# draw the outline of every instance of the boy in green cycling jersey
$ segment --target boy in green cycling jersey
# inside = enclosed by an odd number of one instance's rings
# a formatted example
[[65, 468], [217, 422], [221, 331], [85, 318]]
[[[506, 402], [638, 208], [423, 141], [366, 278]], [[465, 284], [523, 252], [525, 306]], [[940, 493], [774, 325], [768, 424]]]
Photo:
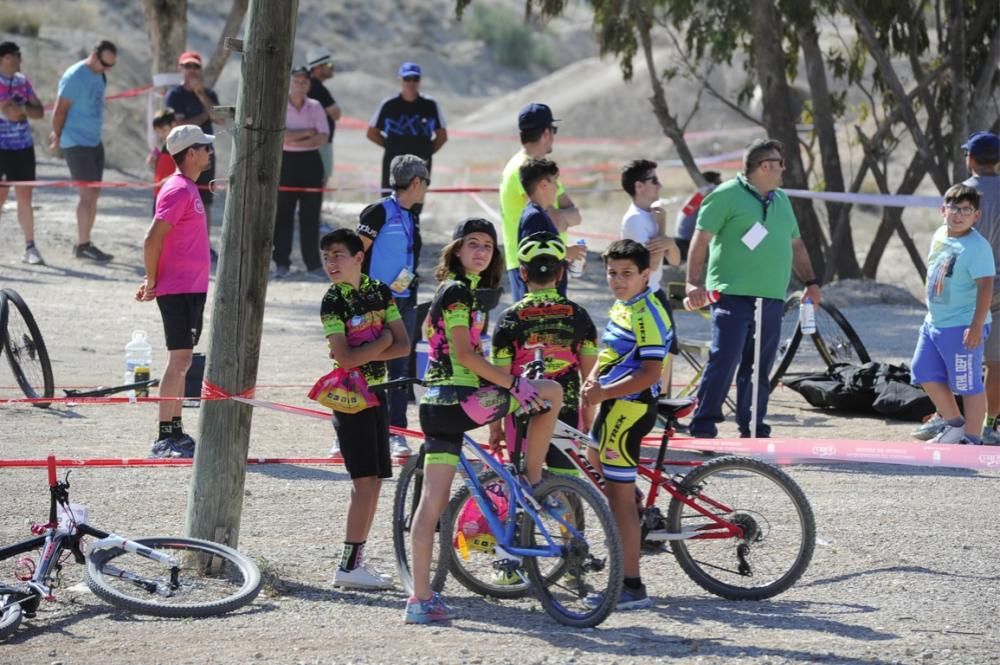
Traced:
[[640, 527], [635, 500], [635, 482], [642, 438], [650, 432], [655, 423], [660, 374], [673, 334], [666, 311], [648, 286], [651, 253], [637, 241], [626, 239], [613, 242], [602, 256], [610, 289], [616, 300], [609, 313], [609, 320], [601, 339], [602, 346], [596, 365], [583, 386], [582, 401], [584, 408], [600, 406], [590, 434], [597, 449], [589, 451], [592, 463], [603, 472], [607, 485], [607, 496], [623, 540], [625, 579], [617, 609], [634, 609], [651, 606], [639, 569]]

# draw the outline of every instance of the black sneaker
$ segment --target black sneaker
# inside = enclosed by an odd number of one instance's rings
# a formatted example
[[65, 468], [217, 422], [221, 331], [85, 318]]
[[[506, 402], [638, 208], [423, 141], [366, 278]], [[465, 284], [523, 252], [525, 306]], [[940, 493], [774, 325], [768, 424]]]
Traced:
[[100, 250], [92, 243], [88, 243], [83, 245], [75, 245], [73, 249], [73, 253], [76, 258], [87, 259], [97, 262], [104, 263], [111, 261], [113, 259], [113, 255], [104, 252]]
[[150, 452], [149, 458], [172, 458], [177, 456], [175, 453], [175, 448], [176, 442], [172, 437], [168, 436], [155, 441], [152, 445]]
[[185, 458], [193, 458], [194, 455], [195, 443], [194, 439], [189, 435], [185, 433], [174, 441], [173, 447], [176, 457]]

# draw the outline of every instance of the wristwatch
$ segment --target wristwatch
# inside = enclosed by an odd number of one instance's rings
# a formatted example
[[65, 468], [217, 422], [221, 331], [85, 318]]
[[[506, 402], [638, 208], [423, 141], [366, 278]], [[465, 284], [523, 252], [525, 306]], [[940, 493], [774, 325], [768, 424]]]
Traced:
[[803, 283], [805, 287], [816, 286], [821, 286], [819, 281], [816, 279], [808, 279], [810, 280], [805, 280]]

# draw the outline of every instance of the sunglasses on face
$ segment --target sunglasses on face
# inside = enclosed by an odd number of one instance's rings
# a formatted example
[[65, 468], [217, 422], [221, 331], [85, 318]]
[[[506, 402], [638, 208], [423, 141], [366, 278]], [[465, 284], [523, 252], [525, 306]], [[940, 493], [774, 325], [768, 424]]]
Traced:
[[184, 69], [188, 69], [199, 70], [201, 69], [201, 65], [196, 63], [190, 62], [182, 65], [183, 70]]
[[782, 158], [768, 158], [760, 161], [760, 164], [771, 162], [776, 162], [781, 167], [785, 167], [785, 160]]
[[421, 78], [420, 76], [407, 76], [402, 78], [406, 82], [418, 82], [422, 79]]
[[661, 185], [661, 183], [656, 175], [647, 177], [640, 179], [644, 182], [648, 182], [657, 186]]
[[554, 137], [558, 132], [558, 127], [553, 125], [549, 127], [549, 129]]

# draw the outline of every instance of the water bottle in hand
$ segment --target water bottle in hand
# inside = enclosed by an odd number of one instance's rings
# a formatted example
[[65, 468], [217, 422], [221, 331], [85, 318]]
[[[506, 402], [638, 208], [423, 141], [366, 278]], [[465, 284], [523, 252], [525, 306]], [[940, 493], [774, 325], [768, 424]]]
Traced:
[[[586, 261], [586, 257], [584, 256], [571, 262], [570, 262], [568, 270], [570, 276], [577, 278], [582, 276], [584, 272]], [[576, 246], [583, 246], [586, 250], [586, 243], [585, 239], [581, 238], [576, 242]]]
[[[707, 296], [708, 304], [716, 304], [721, 298], [721, 292], [717, 290], [707, 291]], [[689, 297], [684, 297], [683, 302], [684, 307], [687, 311], [691, 311], [701, 308], [697, 308], [692, 305]]]
[[816, 332], [815, 311], [815, 307], [811, 298], [807, 297], [800, 302], [800, 327], [802, 335], [814, 335]]

